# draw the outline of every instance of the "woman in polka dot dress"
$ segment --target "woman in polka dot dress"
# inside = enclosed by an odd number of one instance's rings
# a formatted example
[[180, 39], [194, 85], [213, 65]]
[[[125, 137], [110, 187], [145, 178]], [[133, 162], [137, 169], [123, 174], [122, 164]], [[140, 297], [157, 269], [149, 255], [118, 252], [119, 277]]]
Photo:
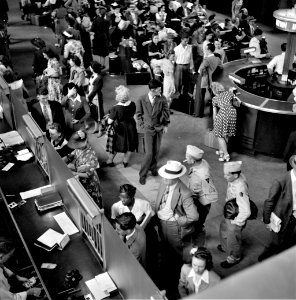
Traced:
[[219, 155], [219, 161], [230, 161], [230, 156], [227, 149], [227, 144], [230, 137], [235, 135], [236, 131], [236, 125], [237, 113], [233, 103], [234, 94], [230, 91], [226, 91], [222, 84], [213, 81], [212, 86], [212, 90], [215, 96], [212, 100], [213, 104], [214, 131], [215, 136], [218, 138], [219, 146], [219, 150], [215, 153]]

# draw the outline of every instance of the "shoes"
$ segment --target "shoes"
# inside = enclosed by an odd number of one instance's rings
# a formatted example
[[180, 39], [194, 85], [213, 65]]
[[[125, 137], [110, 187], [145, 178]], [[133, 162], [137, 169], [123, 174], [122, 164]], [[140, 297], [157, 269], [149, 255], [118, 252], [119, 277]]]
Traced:
[[152, 172], [151, 170], [152, 176], [158, 176], [158, 174], [157, 170], [153, 170]]
[[108, 163], [107, 162], [103, 162], [101, 165], [101, 167], [114, 167], [115, 166], [114, 162]]
[[174, 113], [171, 109], [170, 111], [170, 115], [174, 114]]
[[241, 260], [242, 259], [240, 259], [235, 261], [231, 263], [230, 264], [227, 260], [220, 263], [221, 267], [226, 268], [230, 268], [235, 265], [239, 263]]
[[145, 185], [146, 183], [146, 177], [140, 177], [139, 182], [141, 185]]
[[217, 247], [217, 248], [220, 252], [225, 253], [225, 250], [223, 249], [221, 244], [220, 243]]
[[123, 162], [124, 169], [125, 168], [128, 166], [128, 162]]

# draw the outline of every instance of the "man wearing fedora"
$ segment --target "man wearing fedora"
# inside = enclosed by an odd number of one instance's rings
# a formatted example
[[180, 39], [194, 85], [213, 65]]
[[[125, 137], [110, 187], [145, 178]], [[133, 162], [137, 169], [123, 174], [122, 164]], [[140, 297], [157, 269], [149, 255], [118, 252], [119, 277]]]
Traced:
[[188, 241], [194, 230], [193, 223], [198, 220], [199, 215], [193, 201], [191, 192], [179, 178], [183, 176], [186, 172], [186, 167], [177, 161], [168, 161], [167, 164], [161, 167], [158, 172], [163, 179], [162, 183], [160, 184], [158, 194], [155, 203], [151, 203], [159, 221], [159, 230], [161, 239], [165, 245], [174, 250], [177, 255], [182, 255], [185, 237]]
[[196, 206], [199, 214], [199, 218], [195, 225], [195, 233], [196, 237], [200, 237], [201, 239], [199, 242], [197, 239], [197, 246], [203, 246], [205, 241], [205, 234], [202, 235], [201, 233], [205, 233], [204, 224], [211, 207], [211, 203], [217, 202], [218, 198], [218, 193], [213, 181], [210, 171], [210, 167], [207, 161], [203, 159], [204, 151], [195, 146], [191, 145], [187, 145], [186, 152], [186, 161], [189, 166], [188, 176], [189, 188], [191, 190], [193, 199]]
[[[270, 189], [268, 199], [265, 199], [263, 211], [263, 220], [268, 230], [270, 230], [270, 243], [266, 247], [263, 253], [258, 258], [259, 262], [273, 255], [283, 251], [295, 245], [296, 245], [296, 155], [292, 155], [289, 161], [292, 168], [293, 169], [275, 180], [274, 181]], [[272, 225], [272, 213], [281, 220], [279, 232], [273, 232], [274, 229]]]
[[219, 251], [227, 253], [227, 259], [220, 264], [224, 268], [229, 268], [240, 262], [242, 258], [242, 247], [241, 243], [242, 239], [242, 231], [245, 227], [247, 220], [251, 214], [248, 188], [245, 176], [241, 173], [242, 161], [235, 161], [224, 163], [224, 178], [227, 180], [228, 184], [226, 195], [226, 202], [225, 206], [227, 206], [228, 202], [235, 199], [236, 204], [238, 207], [238, 214], [234, 216], [227, 216], [225, 207], [224, 209], [224, 218], [221, 223], [219, 232], [221, 245], [220, 243], [217, 247]]
[[149, 86], [149, 90], [148, 94], [141, 96], [136, 103], [136, 118], [139, 126], [144, 132], [145, 155], [143, 159], [139, 174], [140, 178], [139, 181], [143, 186], [146, 182], [149, 169], [151, 171], [153, 176], [157, 176], [157, 162], [163, 133], [167, 133], [167, 128], [170, 121], [170, 113], [166, 98], [161, 93], [162, 87], [162, 83], [157, 80], [151, 80], [148, 85]]

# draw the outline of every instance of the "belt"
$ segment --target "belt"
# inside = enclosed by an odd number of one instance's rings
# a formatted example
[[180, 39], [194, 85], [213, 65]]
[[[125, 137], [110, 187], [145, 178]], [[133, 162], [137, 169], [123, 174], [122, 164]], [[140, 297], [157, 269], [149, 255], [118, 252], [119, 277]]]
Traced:
[[178, 65], [185, 66], [189, 66], [189, 64], [176, 64]]

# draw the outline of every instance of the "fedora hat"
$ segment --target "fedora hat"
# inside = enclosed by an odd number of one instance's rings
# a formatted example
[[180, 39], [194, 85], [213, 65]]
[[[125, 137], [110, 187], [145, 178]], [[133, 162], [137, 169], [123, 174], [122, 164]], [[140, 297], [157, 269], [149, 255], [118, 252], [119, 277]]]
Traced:
[[292, 155], [289, 160], [290, 167], [291, 166], [294, 170], [296, 167], [296, 155]]
[[166, 179], [175, 179], [180, 177], [184, 175], [186, 172], [187, 171], [185, 166], [180, 163], [181, 162], [170, 160], [172, 161], [167, 161], [166, 165], [162, 166], [159, 170], [158, 172], [160, 176]]
[[73, 133], [67, 145], [69, 148], [74, 149], [79, 149], [85, 147], [87, 143], [87, 135], [85, 131], [81, 130], [77, 131], [78, 132]]

